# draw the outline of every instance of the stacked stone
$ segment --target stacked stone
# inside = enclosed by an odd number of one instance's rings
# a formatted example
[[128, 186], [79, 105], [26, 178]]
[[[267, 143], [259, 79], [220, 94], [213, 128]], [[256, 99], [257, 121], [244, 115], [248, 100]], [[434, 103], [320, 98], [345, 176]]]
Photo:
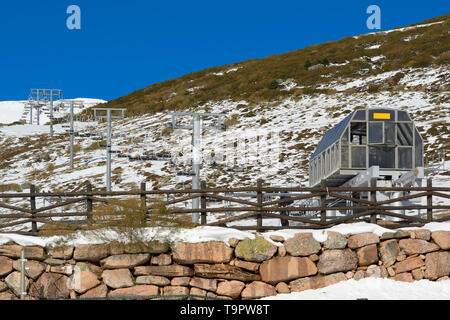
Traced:
[[[410, 282], [423, 279], [438, 281], [449, 279], [450, 267], [450, 232], [419, 229], [386, 233], [379, 237], [371, 232], [347, 236], [329, 231], [327, 240], [323, 243], [316, 241], [311, 233], [299, 233], [287, 240], [279, 236], [272, 235], [270, 242], [261, 237], [241, 240], [230, 239], [228, 244], [218, 241], [195, 243], [177, 242], [170, 246], [156, 242], [146, 246], [131, 246], [116, 242], [108, 244], [86, 245], [48, 249], [35, 246], [25, 247], [26, 265], [26, 290], [32, 299], [102, 298], [111, 297], [118, 298], [128, 296], [164, 296], [168, 298], [182, 298], [186, 296], [229, 299], [255, 299], [280, 294], [320, 288], [349, 279], [359, 280], [370, 276]], [[0, 300], [17, 299], [20, 295], [20, 265], [19, 261], [21, 246], [14, 244], [0, 245]]]

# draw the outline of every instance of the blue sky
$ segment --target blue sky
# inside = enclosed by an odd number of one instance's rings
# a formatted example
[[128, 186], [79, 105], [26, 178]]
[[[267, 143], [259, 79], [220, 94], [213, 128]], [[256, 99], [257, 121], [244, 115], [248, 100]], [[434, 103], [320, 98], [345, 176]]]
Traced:
[[[0, 1], [0, 100], [27, 100], [29, 88], [57, 88], [63, 90], [65, 98], [87, 97], [111, 100], [152, 84], [208, 68], [291, 51], [315, 44], [372, 31], [367, 28], [367, 6], [375, 4], [381, 8], [381, 29], [385, 30], [418, 22], [437, 16], [449, 13], [450, 5], [448, 1], [437, 0], [417, 1], [290, 1], [285, 0], [271, 1], [262, 0], [256, 1], [233, 0], [221, 1], [164, 1], [142, 0], [113, 1], [93, 0], [51, 0], [33, 1]], [[69, 5], [78, 5], [81, 10], [81, 30], [69, 30], [65, 23], [69, 16], [66, 12]]]

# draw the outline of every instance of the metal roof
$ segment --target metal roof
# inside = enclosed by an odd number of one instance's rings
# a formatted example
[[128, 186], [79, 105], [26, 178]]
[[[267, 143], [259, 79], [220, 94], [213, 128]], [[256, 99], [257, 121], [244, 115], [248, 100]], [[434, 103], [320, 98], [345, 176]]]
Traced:
[[355, 112], [354, 110], [352, 113], [351, 113], [345, 118], [325, 134], [320, 141], [314, 153], [311, 157], [310, 160], [312, 160], [324, 151], [329, 147], [339, 140], [342, 134], [345, 130], [346, 129], [349, 122], [352, 118]]

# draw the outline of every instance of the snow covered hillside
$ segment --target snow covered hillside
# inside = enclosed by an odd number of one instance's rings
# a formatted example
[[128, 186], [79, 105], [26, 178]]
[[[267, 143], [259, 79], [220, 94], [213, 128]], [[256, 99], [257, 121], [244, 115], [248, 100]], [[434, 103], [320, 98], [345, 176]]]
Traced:
[[[0, 101], [0, 124], [11, 124], [23, 120], [24, 108], [27, 102], [28, 101]], [[83, 103], [86, 109], [87, 108], [100, 104], [106, 103], [107, 101], [99, 99], [81, 98], [77, 98], [75, 99], [69, 99], [64, 101], [71, 101]], [[69, 113], [67, 108], [64, 109], [60, 107], [61, 105], [60, 101], [55, 101], [54, 104], [55, 111], [54, 112], [54, 117], [63, 117]], [[49, 122], [49, 117], [43, 112], [40, 116], [40, 123], [45, 123]], [[74, 112], [76, 114], [81, 112], [83, 110], [75, 109]], [[27, 116], [27, 122], [29, 119]]]

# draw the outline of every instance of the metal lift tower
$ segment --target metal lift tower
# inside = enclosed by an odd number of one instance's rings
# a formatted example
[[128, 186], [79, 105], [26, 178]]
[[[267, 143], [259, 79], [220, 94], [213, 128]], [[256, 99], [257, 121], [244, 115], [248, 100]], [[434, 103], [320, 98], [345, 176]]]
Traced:
[[61, 99], [62, 97], [62, 90], [58, 89], [31, 89], [30, 92], [28, 103], [30, 110], [30, 125], [34, 121], [32, 120], [33, 108], [37, 110], [37, 124], [40, 125], [40, 116], [41, 108], [49, 104], [50, 133], [50, 135], [52, 138], [54, 133], [53, 126], [53, 103], [55, 97]]
[[[169, 113], [172, 117], [172, 121], [171, 125], [172, 129], [188, 129], [192, 130], [193, 157], [192, 162], [193, 168], [192, 189], [200, 189], [200, 167], [202, 155], [201, 154], [201, 133], [203, 129], [224, 130], [224, 126], [223, 122], [224, 114], [179, 112]], [[177, 123], [177, 119], [184, 116], [193, 117], [193, 124], [189, 125], [180, 125]], [[216, 118], [217, 120], [213, 126], [203, 126], [201, 122], [201, 117], [207, 117]], [[192, 221], [195, 223], [199, 223], [200, 213], [195, 211], [192, 216]], [[193, 209], [199, 209], [200, 199], [198, 198], [193, 199], [192, 206]]]
[[70, 126], [69, 132], [70, 136], [70, 166], [73, 170], [74, 166], [74, 108], [84, 108], [84, 107], [83, 103], [71, 101], [66, 101], [62, 100], [61, 103], [60, 107], [64, 108], [69, 106], [70, 110], [69, 116]]
[[[125, 119], [125, 113], [126, 109], [108, 108], [93, 108], [95, 120], [107, 119], [107, 144], [106, 149], [107, 167], [106, 178], [107, 192], [111, 192], [111, 144], [112, 146], [111, 139], [111, 119]], [[113, 111], [120, 112], [120, 116], [113, 116], [112, 113]], [[100, 115], [96, 112], [102, 111], [107, 113], [104, 115]]]

